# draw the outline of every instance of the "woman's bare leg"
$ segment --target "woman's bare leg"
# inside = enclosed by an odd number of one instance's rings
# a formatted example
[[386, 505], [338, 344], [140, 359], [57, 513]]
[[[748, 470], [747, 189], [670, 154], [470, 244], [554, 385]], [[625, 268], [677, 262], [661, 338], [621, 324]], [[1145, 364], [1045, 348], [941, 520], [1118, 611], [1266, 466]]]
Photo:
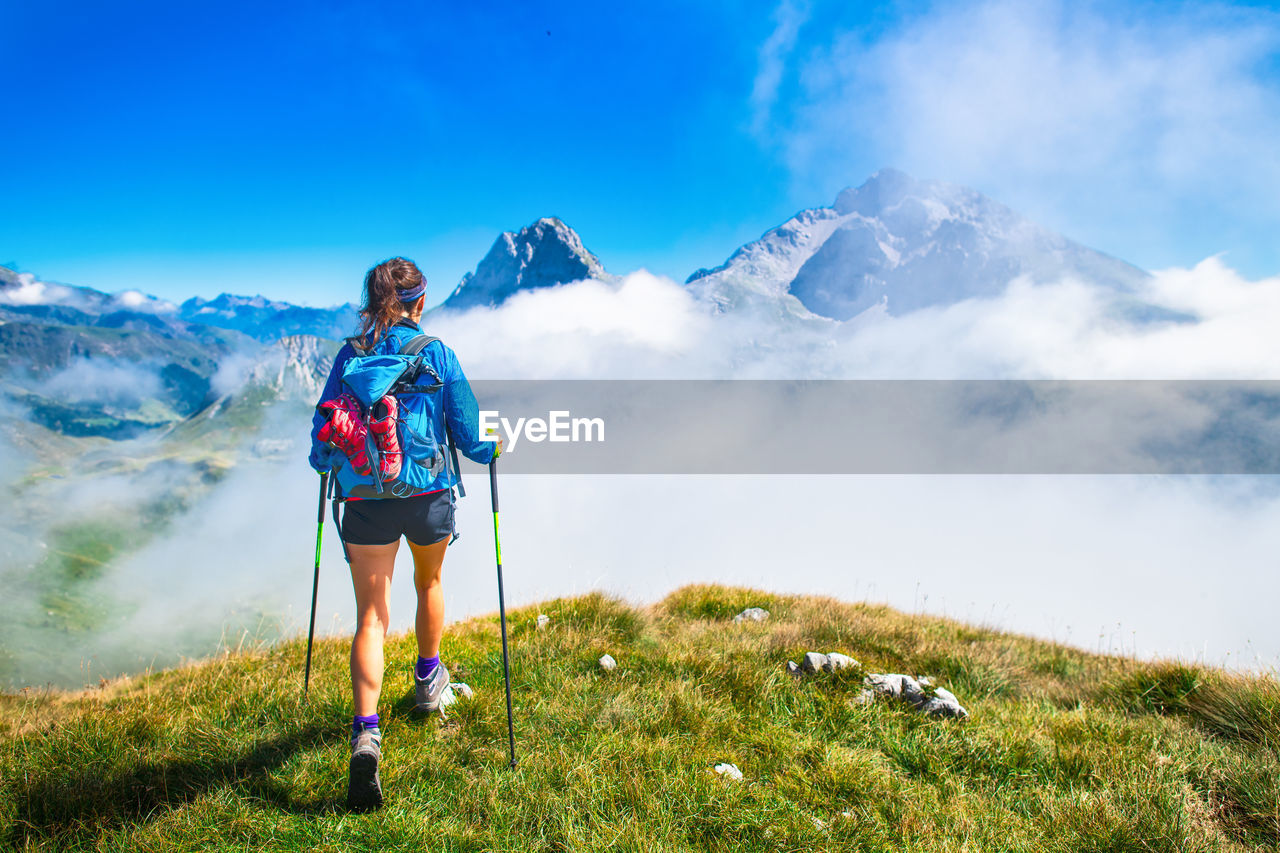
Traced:
[[443, 559], [450, 537], [446, 536], [441, 541], [428, 545], [418, 545], [410, 541], [409, 545], [414, 561], [415, 569], [414, 578], [418, 599], [415, 626], [419, 656], [426, 658], [437, 657], [443, 631], [444, 617], [444, 600], [441, 580]]
[[351, 650], [351, 675], [355, 715], [360, 716], [376, 714], [384, 670], [383, 644], [389, 625], [389, 610], [391, 583], [399, 541], [385, 545], [347, 545], [356, 601], [357, 622]]

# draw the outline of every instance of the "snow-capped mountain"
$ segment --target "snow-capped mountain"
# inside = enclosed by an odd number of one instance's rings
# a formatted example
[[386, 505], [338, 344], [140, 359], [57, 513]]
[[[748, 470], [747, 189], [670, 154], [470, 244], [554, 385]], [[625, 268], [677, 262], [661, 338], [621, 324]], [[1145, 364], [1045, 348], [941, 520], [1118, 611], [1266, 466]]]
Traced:
[[179, 309], [180, 316], [187, 321], [239, 331], [261, 340], [268, 341], [291, 335], [310, 335], [331, 339], [339, 339], [354, 333], [357, 320], [357, 306], [349, 303], [330, 308], [318, 308], [299, 306], [286, 302], [271, 300], [259, 295], [250, 297], [223, 293], [211, 300], [194, 297], [183, 302]]
[[344, 338], [355, 330], [357, 307], [350, 303], [330, 308], [312, 308], [264, 298], [223, 294], [210, 301], [195, 296], [179, 305], [135, 290], [107, 293], [92, 288], [41, 281], [31, 274], [0, 267], [0, 319], [150, 331], [201, 337], [208, 328], [233, 330], [263, 341], [271, 341], [289, 335], [305, 334], [332, 339]]
[[742, 305], [773, 306], [789, 313], [845, 320], [877, 305], [894, 314], [1000, 293], [1016, 276], [1044, 282], [1072, 277], [1115, 288], [1120, 294], [1133, 290], [1147, 275], [1144, 271], [1079, 244], [1038, 225], [972, 189], [937, 181], [916, 180], [897, 170], [881, 170], [859, 187], [842, 190], [832, 207], [807, 210], [736, 251], [723, 266], [694, 273], [687, 281], [693, 291], [725, 311]]
[[610, 279], [600, 261], [585, 248], [578, 234], [558, 218], [549, 217], [541, 219], [517, 232], [503, 232], [473, 273], [466, 274], [441, 307], [452, 309], [499, 305], [517, 291], [546, 287], [586, 279]]
[[161, 317], [174, 316], [178, 308], [173, 303], [132, 290], [109, 294], [88, 287], [74, 286], [42, 281], [30, 273], [21, 273], [0, 265], [0, 310], [36, 317], [48, 317], [60, 322], [81, 322], [119, 312], [147, 314]]

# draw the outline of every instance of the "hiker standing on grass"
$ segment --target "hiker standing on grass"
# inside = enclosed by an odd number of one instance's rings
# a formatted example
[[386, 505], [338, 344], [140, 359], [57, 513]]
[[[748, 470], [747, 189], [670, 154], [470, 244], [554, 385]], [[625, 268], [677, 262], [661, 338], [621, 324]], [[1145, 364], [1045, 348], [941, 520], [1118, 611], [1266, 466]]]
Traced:
[[[450, 676], [438, 657], [444, 617], [444, 600], [441, 582], [442, 561], [454, 531], [454, 492], [456, 475], [447, 464], [432, 483], [410, 497], [346, 498], [346, 513], [339, 531], [350, 567], [356, 602], [356, 625], [350, 660], [354, 709], [348, 805], [356, 809], [377, 807], [383, 801], [378, 774], [381, 738], [377, 708], [384, 670], [383, 643], [388, 629], [392, 574], [401, 537], [406, 537], [413, 560], [417, 605], [415, 625], [418, 653], [414, 676], [416, 707], [427, 712], [438, 710]], [[311, 467], [327, 472], [343, 459], [337, 455], [358, 445], [363, 455], [364, 438], [336, 435], [330, 420], [320, 406], [341, 397], [343, 368], [353, 356], [397, 354], [406, 342], [422, 334], [418, 324], [424, 309], [426, 280], [413, 262], [398, 256], [371, 268], [365, 276], [360, 333], [340, 348], [317, 406], [312, 429]], [[480, 440], [477, 402], [453, 351], [436, 339], [420, 351], [443, 383], [433, 423], [437, 447], [444, 448], [449, 436], [469, 459], [486, 465], [501, 453], [501, 442]], [[382, 445], [387, 434], [399, 459], [394, 408], [390, 413], [371, 412], [369, 429]], [[380, 432], [377, 417], [387, 420]]]

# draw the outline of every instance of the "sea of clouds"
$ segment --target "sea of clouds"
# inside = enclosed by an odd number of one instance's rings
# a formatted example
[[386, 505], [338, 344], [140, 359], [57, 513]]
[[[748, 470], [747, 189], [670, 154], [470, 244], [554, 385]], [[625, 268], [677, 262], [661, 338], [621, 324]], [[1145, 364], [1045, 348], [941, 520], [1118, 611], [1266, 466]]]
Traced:
[[[511, 478], [504, 486], [504, 544], [515, 602], [599, 587], [648, 601], [683, 583], [708, 580], [887, 601], [895, 606], [941, 612], [1088, 646], [1152, 655], [1186, 655], [1239, 666], [1271, 666], [1280, 660], [1280, 635], [1266, 602], [1279, 590], [1274, 554], [1280, 538], [1280, 500], [1266, 477], [1149, 477], [1109, 476], [651, 477]], [[1280, 354], [1269, 343], [1280, 316], [1280, 279], [1246, 280], [1213, 257], [1193, 268], [1155, 272], [1138, 298], [1172, 319], [1156, 322], [1127, 321], [1113, 312], [1113, 293], [1077, 280], [1041, 285], [1018, 279], [996, 299], [977, 299], [897, 317], [878, 311], [841, 326], [778, 323], [758, 316], [712, 315], [680, 285], [640, 272], [614, 285], [588, 282], [518, 295], [500, 308], [434, 317], [432, 332], [451, 342], [472, 378], [561, 378], [1266, 379], [1280, 378]], [[484, 497], [463, 502], [462, 521], [481, 529]], [[483, 593], [462, 609], [492, 607]], [[794, 453], [822, 454], [822, 439]], [[840, 424], [831, 424], [827, 440], [839, 441]]]
[[[1280, 648], [1270, 604], [1280, 592], [1280, 494], [1266, 477], [1078, 476], [621, 476], [511, 475], [501, 479], [507, 600], [512, 606], [600, 589], [646, 603], [687, 582], [717, 582], [882, 602], [910, 611], [938, 613], [1101, 650], [1152, 656], [1177, 655], [1245, 668], [1276, 666]], [[641, 271], [612, 282], [585, 281], [518, 294], [498, 308], [431, 314], [425, 325], [454, 348], [470, 379], [874, 378], [917, 379], [1272, 379], [1280, 377], [1280, 354], [1265, 344], [1280, 315], [1280, 279], [1249, 281], [1211, 258], [1194, 268], [1157, 271], [1139, 297], [1171, 319], [1133, 322], [1115, 314], [1110, 293], [1080, 281], [1012, 282], [1002, 295], [896, 316], [877, 310], [845, 324], [779, 320], [768, 312], [717, 314], [682, 285]], [[287, 400], [274, 407], [230, 474], [157, 537], [117, 563], [97, 582], [116, 618], [49, 657], [52, 680], [71, 681], [166, 664], [231, 642], [306, 630], [311, 584], [318, 480], [306, 463], [310, 406]], [[449, 620], [494, 611], [496, 596], [487, 479], [481, 467], [464, 463], [468, 496], [458, 501], [459, 538], [444, 568]], [[322, 633], [346, 633], [354, 620], [350, 580], [327, 515], [317, 622]], [[142, 507], [153, 486], [125, 479], [84, 493], [64, 487], [67, 511], [99, 501]], [[392, 616], [396, 629], [411, 628], [414, 604], [408, 551], [401, 553]], [[841, 424], [830, 424], [813, 442], [784, 451], [821, 458], [825, 442], [840, 441]], [[707, 441], [732, 438], [733, 423], [710, 426]], [[21, 461], [6, 447], [5, 466]]]
[[[637, 601], [654, 601], [683, 583], [711, 581], [886, 602], [903, 609], [945, 614], [1093, 648], [1147, 656], [1177, 655], [1248, 668], [1273, 666], [1280, 658], [1280, 637], [1268, 604], [1280, 590], [1274, 555], [1280, 542], [1280, 499], [1266, 477], [1054, 476], [528, 476], [502, 479], [503, 530], [508, 599], [514, 605], [601, 588]], [[1074, 280], [1041, 286], [1017, 280], [1001, 296], [895, 317], [882, 312], [842, 326], [779, 323], [760, 316], [715, 315], [675, 283], [640, 271], [613, 283], [588, 281], [517, 295], [499, 308], [431, 316], [429, 329], [453, 346], [471, 378], [866, 378], [1251, 379], [1280, 377], [1280, 356], [1265, 344], [1280, 315], [1280, 279], [1248, 281], [1213, 258], [1193, 268], [1156, 272], [1141, 298], [1179, 319], [1143, 324], [1117, 319], [1109, 309], [1111, 294]], [[243, 566], [244, 579], [289, 600], [298, 626], [306, 606], [314, 477], [299, 459], [287, 464], [285, 500], [262, 510], [281, 521], [260, 566]], [[449, 618], [493, 611], [496, 597], [483, 469], [467, 465], [470, 495], [458, 503], [460, 538], [445, 564]], [[351, 627], [350, 589], [339, 547], [330, 535], [322, 574], [320, 623], [340, 632]], [[393, 614], [397, 628], [409, 628], [414, 608], [409, 566], [403, 554]], [[234, 541], [253, 541], [257, 514], [229, 505]], [[791, 452], [822, 454], [822, 441]]]

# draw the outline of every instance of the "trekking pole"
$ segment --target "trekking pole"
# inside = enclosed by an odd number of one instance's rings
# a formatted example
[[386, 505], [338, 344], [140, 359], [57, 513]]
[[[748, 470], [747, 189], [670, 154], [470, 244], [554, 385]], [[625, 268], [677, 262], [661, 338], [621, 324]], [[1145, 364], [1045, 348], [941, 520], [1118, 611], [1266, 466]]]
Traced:
[[313, 592], [310, 615], [310, 623], [307, 647], [306, 662], [304, 681], [304, 700], [308, 694], [316, 611], [321, 553], [322, 534], [324, 517], [325, 500], [328, 484], [329, 472], [321, 473], [318, 507], [317, 530], [315, 557], [315, 565], [313, 583]]
[[500, 614], [500, 622], [506, 695], [510, 758], [510, 767], [514, 769], [517, 764], [515, 753], [511, 688], [503, 587], [501, 551], [499, 535], [499, 509], [495, 460], [490, 462], [489, 467], [494, 528], [495, 546]]

